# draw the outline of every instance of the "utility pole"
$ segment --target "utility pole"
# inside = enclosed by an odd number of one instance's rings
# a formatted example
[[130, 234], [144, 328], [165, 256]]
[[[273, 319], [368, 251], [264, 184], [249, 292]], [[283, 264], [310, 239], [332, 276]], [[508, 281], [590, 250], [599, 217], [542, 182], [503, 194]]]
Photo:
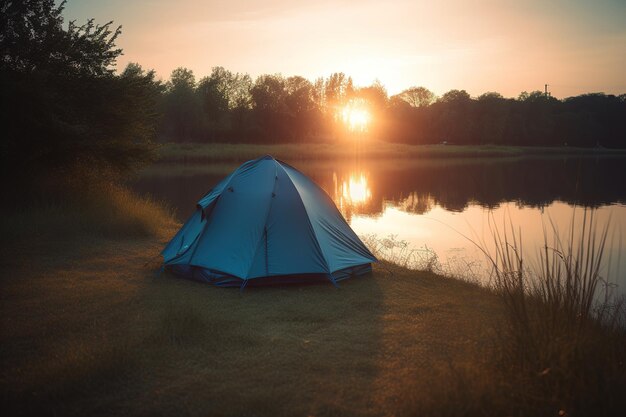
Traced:
[[545, 85], [545, 96], [546, 98], [550, 96], [550, 93], [548, 91], [548, 86], [550, 85], [546, 84]]

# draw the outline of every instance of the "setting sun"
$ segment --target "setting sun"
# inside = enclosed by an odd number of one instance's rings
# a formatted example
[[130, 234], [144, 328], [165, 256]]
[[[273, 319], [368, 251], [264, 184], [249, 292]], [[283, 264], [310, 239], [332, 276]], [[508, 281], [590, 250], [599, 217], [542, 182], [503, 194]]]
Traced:
[[342, 121], [345, 123], [348, 129], [353, 132], [362, 132], [366, 131], [371, 119], [370, 113], [366, 109], [363, 104], [356, 102], [350, 102], [345, 106], [341, 112]]

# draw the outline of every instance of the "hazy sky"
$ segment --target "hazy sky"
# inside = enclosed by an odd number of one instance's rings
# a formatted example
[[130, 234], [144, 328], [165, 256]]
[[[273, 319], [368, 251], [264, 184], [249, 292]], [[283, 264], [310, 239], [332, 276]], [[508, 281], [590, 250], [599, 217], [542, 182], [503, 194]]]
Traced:
[[356, 85], [366, 85], [379, 78], [391, 95], [413, 85], [423, 85], [439, 94], [454, 88], [465, 89], [473, 95], [495, 90], [506, 96], [517, 96], [519, 92], [541, 89], [548, 82], [553, 95], [560, 98], [587, 92], [626, 93], [626, 0], [514, 0], [486, 1], [458, 0], [331, 1], [275, 0], [69, 0], [65, 14], [67, 20], [76, 19], [81, 22], [92, 16], [101, 24], [111, 20], [124, 27], [118, 44], [125, 52], [117, 64], [121, 68], [131, 61], [156, 70], [160, 77], [167, 79], [174, 68], [184, 66], [193, 70], [197, 77], [209, 74], [212, 67], [221, 66], [235, 72], [246, 72], [255, 77], [264, 73], [305, 76], [311, 80], [335, 72], [343, 72], [352, 76]]

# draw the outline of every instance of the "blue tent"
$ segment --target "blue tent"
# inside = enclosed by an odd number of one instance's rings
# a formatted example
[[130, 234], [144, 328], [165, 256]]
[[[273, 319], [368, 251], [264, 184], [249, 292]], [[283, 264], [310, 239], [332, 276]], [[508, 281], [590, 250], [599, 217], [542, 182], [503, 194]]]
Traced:
[[243, 286], [250, 284], [287, 283], [326, 279], [335, 283], [339, 280], [371, 271], [371, 265], [376, 259], [346, 222], [328, 195], [305, 175], [289, 165], [270, 156], [245, 162], [198, 201], [196, 210], [162, 252], [165, 268], [185, 277], [224, 286]]

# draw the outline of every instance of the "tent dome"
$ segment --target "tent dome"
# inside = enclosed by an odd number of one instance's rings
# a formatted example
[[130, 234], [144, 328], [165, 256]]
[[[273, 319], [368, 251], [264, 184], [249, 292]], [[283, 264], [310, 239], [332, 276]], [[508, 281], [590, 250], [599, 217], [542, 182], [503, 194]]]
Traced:
[[328, 279], [334, 283], [346, 277], [371, 271], [371, 263], [377, 260], [352, 230], [327, 194], [311, 180], [293, 167], [268, 155], [245, 163], [230, 174], [198, 201], [196, 210], [162, 252], [165, 268], [189, 278], [224, 286], [243, 286], [250, 284], [284, 283]]

